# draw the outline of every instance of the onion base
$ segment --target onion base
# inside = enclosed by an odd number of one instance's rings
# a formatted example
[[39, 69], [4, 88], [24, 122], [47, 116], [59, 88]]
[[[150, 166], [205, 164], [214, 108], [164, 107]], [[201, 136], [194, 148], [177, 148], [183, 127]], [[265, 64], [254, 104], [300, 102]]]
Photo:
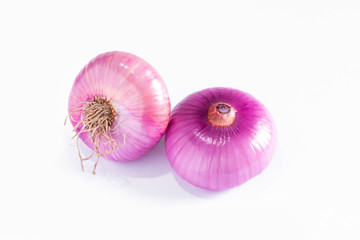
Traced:
[[[96, 97], [91, 100], [80, 103], [78, 105], [82, 104], [82, 107], [76, 108], [68, 115], [76, 124], [72, 130], [76, 133], [73, 138], [77, 137], [77, 147], [79, 155], [81, 162], [81, 167], [83, 172], [84, 170], [83, 161], [90, 159], [93, 155], [95, 153], [97, 157], [97, 161], [94, 165], [93, 174], [95, 174], [96, 167], [101, 156], [106, 158], [105, 154], [109, 154], [113, 152], [120, 145], [112, 137], [112, 135], [118, 126], [113, 127], [115, 122], [116, 112], [111, 102], [104, 97]], [[93, 152], [90, 156], [85, 158], [81, 156], [79, 147], [78, 143], [79, 137], [81, 133], [87, 133], [93, 145]], [[80, 113], [80, 121], [76, 121], [70, 116], [75, 113]], [[102, 151], [101, 147], [102, 143], [105, 147]], [[124, 145], [125, 143], [125, 135], [124, 133]]]

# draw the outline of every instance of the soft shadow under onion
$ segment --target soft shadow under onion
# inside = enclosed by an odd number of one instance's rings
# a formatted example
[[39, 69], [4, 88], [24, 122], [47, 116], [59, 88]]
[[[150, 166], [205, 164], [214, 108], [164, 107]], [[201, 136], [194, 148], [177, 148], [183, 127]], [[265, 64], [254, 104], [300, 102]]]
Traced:
[[[98, 165], [97, 174], [93, 177], [104, 177], [112, 181], [120, 181], [120, 183], [114, 183], [119, 186], [127, 186], [136, 192], [139, 191], [139, 194], [163, 196], [169, 197], [173, 199], [187, 199], [189, 194], [198, 198], [213, 198], [220, 195], [228, 191], [218, 192], [199, 188], [187, 182], [178, 176], [173, 170], [170, 165], [166, 155], [164, 137], [162, 137], [156, 147], [146, 155], [137, 160], [126, 162], [116, 162], [101, 158], [100, 159], [101, 164]], [[145, 193], [142, 188], [137, 189], [135, 185], [131, 184], [132, 181], [125, 180], [127, 178], [142, 179], [159, 177], [166, 174], [171, 174], [173, 177], [173, 182], [166, 185], [165, 189], [163, 184], [159, 190], [159, 186], [152, 184], [147, 185], [147, 190]], [[82, 153], [86, 156], [92, 154], [92, 150], [81, 142], [80, 147]], [[84, 163], [86, 169], [91, 169], [96, 159], [92, 159]], [[85, 171], [86, 174], [90, 175], [90, 171]], [[77, 166], [77, 163], [73, 163]], [[173, 188], [179, 188], [177, 190]]]
[[[112, 161], [102, 158], [100, 160], [101, 164], [99, 164], [97, 171], [97, 175], [101, 175], [109, 177], [116, 177], [123, 176], [121, 177], [142, 178], [152, 178], [166, 174], [172, 171], [171, 167], [166, 157], [165, 150], [164, 136], [156, 146], [156, 147], [147, 154], [136, 160], [127, 162], [116, 162]], [[81, 150], [85, 156], [92, 154], [92, 150], [83, 144], [81, 144]], [[90, 164], [85, 162], [86, 168], [91, 168], [92, 162]]]

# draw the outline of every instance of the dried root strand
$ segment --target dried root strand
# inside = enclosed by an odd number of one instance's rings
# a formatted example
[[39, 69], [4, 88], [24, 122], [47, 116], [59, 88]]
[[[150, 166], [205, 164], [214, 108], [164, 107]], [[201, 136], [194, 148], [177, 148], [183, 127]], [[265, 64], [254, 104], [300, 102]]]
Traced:
[[[105, 98], [101, 97], [96, 97], [90, 101], [86, 101], [78, 103], [74, 110], [70, 112], [68, 116], [76, 124], [72, 130], [77, 133], [72, 137], [75, 138], [76, 136], [76, 143], [81, 164], [82, 171], [84, 171], [83, 161], [90, 159], [95, 153], [97, 157], [97, 161], [94, 165], [93, 173], [94, 175], [100, 157], [106, 158], [106, 154], [112, 153], [119, 145], [116, 141], [112, 136], [113, 133], [117, 132], [116, 128], [118, 127], [121, 122], [114, 127], [112, 127], [115, 121], [116, 112], [110, 101]], [[80, 134], [87, 133], [88, 137], [91, 141], [94, 147], [93, 152], [90, 156], [85, 158], [81, 156], [80, 150], [78, 142]], [[75, 121], [71, 115], [75, 113], [80, 113], [81, 116], [79, 121]], [[104, 145], [104, 150], [101, 150], [101, 145]], [[124, 133], [124, 144], [126, 136]], [[66, 117], [65, 122], [66, 123]]]

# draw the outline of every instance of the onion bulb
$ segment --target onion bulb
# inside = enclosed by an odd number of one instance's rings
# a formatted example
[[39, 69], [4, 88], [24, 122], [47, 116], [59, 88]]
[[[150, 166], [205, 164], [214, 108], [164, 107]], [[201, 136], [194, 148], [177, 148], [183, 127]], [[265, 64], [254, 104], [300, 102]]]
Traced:
[[183, 100], [173, 109], [168, 128], [165, 135], [166, 153], [172, 167], [182, 178], [194, 185], [203, 188], [213, 190], [221, 190], [231, 188], [239, 185], [259, 174], [266, 168], [271, 160], [275, 150], [277, 136], [274, 122], [269, 112], [263, 104], [247, 93], [232, 88], [210, 88], [191, 94]]
[[[168, 125], [170, 114], [170, 103], [167, 89], [162, 79], [156, 70], [147, 62], [133, 54], [113, 51], [99, 55], [89, 62], [81, 71], [76, 78], [71, 90], [68, 106], [69, 117], [76, 133], [75, 137], [82, 139], [98, 158], [103, 157], [115, 161], [128, 161], [136, 159], [150, 151], [158, 142], [163, 135]], [[79, 150], [82, 169], [84, 160], [90, 159], [82, 157]]]

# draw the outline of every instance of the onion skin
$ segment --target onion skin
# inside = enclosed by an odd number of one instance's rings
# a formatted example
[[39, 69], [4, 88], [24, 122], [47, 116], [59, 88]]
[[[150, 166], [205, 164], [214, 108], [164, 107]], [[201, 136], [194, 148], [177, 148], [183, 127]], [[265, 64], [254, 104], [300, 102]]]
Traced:
[[[69, 97], [68, 109], [72, 125], [75, 126], [77, 121], [81, 119], [81, 113], [73, 111], [85, 101], [89, 101], [95, 97], [104, 97], [111, 103], [115, 110], [116, 114], [114, 126], [119, 125], [112, 137], [120, 146], [116, 150], [103, 156], [114, 161], [128, 161], [136, 159], [147, 153], [157, 144], [167, 128], [170, 116], [170, 102], [166, 85], [156, 70], [148, 63], [142, 59], [130, 53], [120, 52], [115, 51], [102, 54], [96, 57], [87, 64], [81, 71], [76, 78]], [[80, 133], [79, 137], [93, 150], [94, 146], [88, 137], [88, 132]], [[101, 151], [105, 153], [106, 151], [104, 144], [101, 144]], [[124, 143], [124, 133], [126, 138]]]
[[[249, 94], [232, 88], [209, 88], [192, 94], [185, 98], [173, 109], [168, 128], [165, 135], [166, 153], [170, 163], [177, 174], [190, 183], [199, 187], [212, 190], [223, 190], [237, 186], [261, 173], [268, 165], [272, 158], [276, 147], [277, 137], [275, 124], [268, 110], [257, 100]], [[215, 126], [211, 124], [208, 115], [209, 109], [215, 103], [226, 103], [236, 109], [235, 118], [232, 124], [228, 126]]]

